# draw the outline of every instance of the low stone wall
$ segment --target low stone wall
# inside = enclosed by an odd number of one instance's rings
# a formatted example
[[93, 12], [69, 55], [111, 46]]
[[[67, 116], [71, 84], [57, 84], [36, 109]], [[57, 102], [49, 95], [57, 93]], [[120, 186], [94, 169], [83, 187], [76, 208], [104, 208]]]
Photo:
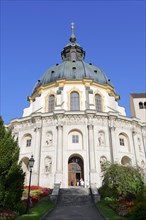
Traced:
[[56, 184], [55, 183], [54, 188], [51, 195], [49, 196], [51, 201], [55, 204], [56, 204], [58, 199], [60, 187], [60, 184]]
[[98, 194], [98, 190], [96, 186], [92, 185], [91, 186], [91, 193], [94, 203], [97, 203], [95, 202], [100, 201], [101, 197], [99, 193]]

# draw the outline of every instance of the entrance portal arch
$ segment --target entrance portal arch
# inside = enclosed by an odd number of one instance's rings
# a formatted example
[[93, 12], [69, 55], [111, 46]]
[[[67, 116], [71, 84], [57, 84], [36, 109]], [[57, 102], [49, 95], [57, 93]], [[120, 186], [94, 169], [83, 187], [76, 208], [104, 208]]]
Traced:
[[84, 170], [83, 159], [78, 155], [74, 155], [70, 156], [70, 157], [68, 161], [68, 186], [79, 186], [79, 182], [81, 178], [84, 180]]
[[25, 174], [24, 185], [28, 185], [28, 170], [29, 158], [27, 157], [23, 157], [21, 160], [21, 165], [22, 169]]

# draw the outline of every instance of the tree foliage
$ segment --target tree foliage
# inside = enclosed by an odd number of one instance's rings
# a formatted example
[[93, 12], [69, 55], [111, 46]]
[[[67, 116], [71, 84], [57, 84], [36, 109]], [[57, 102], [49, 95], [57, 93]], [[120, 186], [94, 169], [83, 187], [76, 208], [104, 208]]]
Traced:
[[105, 197], [109, 196], [110, 197], [118, 197], [116, 196], [121, 195], [125, 196], [129, 194], [131, 194], [135, 195], [139, 193], [143, 189], [144, 185], [143, 181], [142, 180], [141, 174], [138, 168], [135, 168], [131, 166], [123, 166], [119, 164], [108, 164], [106, 167], [106, 164], [103, 168], [103, 181], [102, 186], [100, 190], [101, 194]]
[[23, 189], [24, 178], [24, 174], [21, 168], [21, 164], [19, 162], [18, 164], [19, 156], [19, 149], [17, 141], [15, 141], [10, 130], [6, 130], [6, 129], [3, 123], [2, 117], [0, 117], [0, 211], [2, 211], [6, 209], [14, 209], [15, 207], [21, 200]]

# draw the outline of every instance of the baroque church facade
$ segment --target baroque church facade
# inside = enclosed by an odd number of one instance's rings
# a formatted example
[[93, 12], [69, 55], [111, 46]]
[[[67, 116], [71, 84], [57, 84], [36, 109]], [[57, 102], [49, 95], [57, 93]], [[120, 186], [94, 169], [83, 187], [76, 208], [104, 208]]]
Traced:
[[29, 178], [28, 161], [32, 154], [35, 160], [32, 175], [32, 185], [38, 185], [53, 188], [55, 183], [60, 183], [60, 188], [67, 188], [72, 185], [77, 186], [80, 179], [84, 179], [85, 187], [95, 186], [100, 187], [102, 183], [102, 177], [101, 166], [105, 161], [116, 162], [125, 165], [139, 166], [145, 173], [146, 165], [146, 123], [135, 117], [129, 118], [126, 116], [125, 109], [118, 105], [119, 96], [117, 95], [113, 86], [103, 71], [96, 66], [90, 63], [84, 62], [85, 52], [81, 46], [76, 42], [76, 38], [74, 34], [74, 26], [72, 23], [72, 32], [69, 43], [65, 47], [61, 53], [62, 63], [55, 65], [47, 70], [41, 78], [37, 82], [31, 94], [28, 98], [30, 103], [29, 107], [24, 109], [22, 118], [17, 118], [12, 120], [9, 125], [18, 141], [20, 149], [20, 161], [22, 161], [22, 167], [26, 175], [24, 184], [28, 185]]

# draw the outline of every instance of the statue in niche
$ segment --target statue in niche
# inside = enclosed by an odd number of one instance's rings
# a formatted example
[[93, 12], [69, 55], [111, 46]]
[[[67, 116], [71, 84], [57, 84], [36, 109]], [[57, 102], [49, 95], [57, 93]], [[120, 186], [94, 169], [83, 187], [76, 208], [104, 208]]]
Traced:
[[107, 162], [107, 158], [104, 156], [103, 155], [100, 159], [100, 163], [103, 164], [105, 164]]
[[144, 161], [141, 161], [141, 168], [144, 169], [145, 168], [145, 164]]
[[100, 162], [101, 170], [107, 162], [107, 158], [104, 156], [103, 155], [100, 159]]
[[141, 152], [141, 142], [140, 138], [137, 139], [139, 149]]
[[99, 146], [103, 146], [105, 142], [104, 137], [104, 133], [103, 132], [99, 132], [98, 137]]
[[52, 145], [53, 137], [52, 133], [50, 132], [48, 132], [46, 136], [47, 136], [47, 138], [46, 142], [48, 146], [51, 146]]
[[52, 159], [50, 157], [46, 157], [45, 160], [45, 172], [47, 173], [51, 173], [52, 165]]

